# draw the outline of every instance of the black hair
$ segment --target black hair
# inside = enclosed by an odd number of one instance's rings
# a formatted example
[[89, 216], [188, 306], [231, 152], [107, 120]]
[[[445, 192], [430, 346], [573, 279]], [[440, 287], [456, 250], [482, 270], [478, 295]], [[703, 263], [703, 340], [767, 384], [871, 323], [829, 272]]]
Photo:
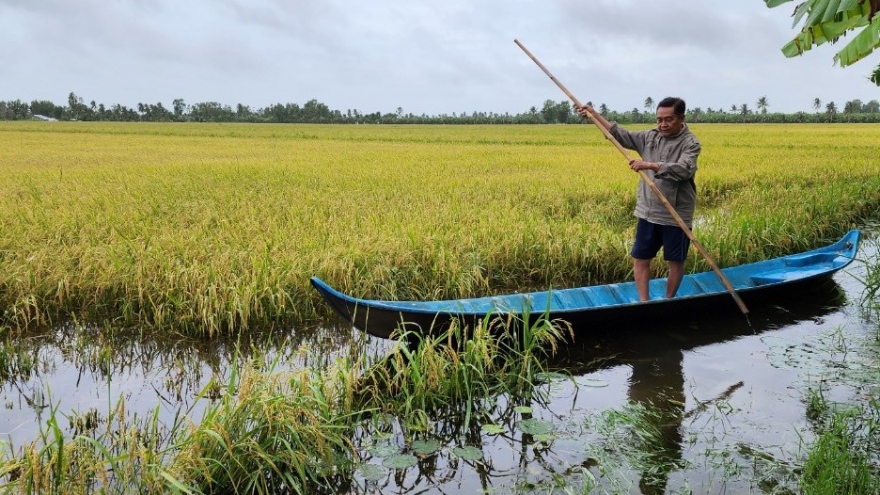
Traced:
[[676, 97], [666, 97], [657, 104], [658, 108], [663, 107], [673, 107], [674, 114], [678, 116], [684, 116], [686, 111], [686, 105], [684, 100], [680, 98]]

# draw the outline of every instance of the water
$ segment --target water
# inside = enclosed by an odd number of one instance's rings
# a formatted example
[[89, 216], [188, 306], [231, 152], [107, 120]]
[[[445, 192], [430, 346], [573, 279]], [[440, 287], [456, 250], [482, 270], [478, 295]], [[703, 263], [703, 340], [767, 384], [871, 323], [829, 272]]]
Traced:
[[[422, 461], [421, 469], [359, 485], [362, 493], [481, 493], [487, 490], [504, 493], [516, 490], [527, 493], [565, 493], [594, 483], [611, 493], [755, 493], [758, 479], [766, 479], [769, 486], [796, 483], [797, 474], [785, 470], [798, 455], [798, 446], [811, 435], [804, 406], [807, 388], [823, 381], [836, 400], [854, 400], [841, 375], [835, 387], [829, 370], [842, 369], [846, 358], [839, 353], [842, 337], [854, 341], [873, 337], [875, 329], [861, 320], [852, 299], [862, 288], [849, 273], [840, 275], [833, 286], [769, 307], [753, 308], [749, 321], [738, 317], [725, 322], [647, 325], [643, 328], [622, 328], [570, 347], [552, 361], [552, 369], [572, 376], [551, 379], [546, 400], [533, 400], [530, 415], [553, 423], [553, 433], [547, 441], [537, 441], [515, 427], [522, 417], [514, 413], [504, 420], [504, 432], [498, 435], [483, 434], [476, 440], [465, 431], [452, 436], [446, 449]], [[482, 455], [475, 462], [458, 459], [451, 448], [466, 444], [479, 446]], [[657, 432], [657, 436], [640, 438], [640, 431]], [[623, 417], [611, 418], [607, 411], [619, 411]], [[383, 459], [367, 458], [365, 462], [379, 464]], [[599, 467], [610, 472], [603, 480]], [[880, 359], [873, 361], [875, 373]]]
[[[583, 436], [607, 449], [617, 449], [611, 459], [643, 466], [645, 472], [632, 472], [630, 493], [662, 493], [667, 485], [675, 494], [687, 488], [697, 493], [745, 492], [758, 473], [742, 470], [756, 459], [748, 453], [757, 452], [784, 459], [794, 457], [800, 439], [807, 429], [804, 402], [809, 373], [822, 373], [822, 363], [810, 361], [832, 348], [824, 341], [849, 320], [841, 286], [835, 286], [825, 293], [752, 312], [750, 324], [735, 320], [698, 325], [650, 329], [605, 345], [604, 350], [615, 357], [596, 371], [587, 370], [577, 378], [608, 387], [560, 387], [558, 397], [578, 395], [571, 403], [571, 424], [582, 424], [610, 409], [621, 410], [629, 403], [645, 407], [641, 419], [658, 432], [660, 437], [633, 442], [626, 438], [617, 440], [627, 445], [621, 448], [592, 431]], [[569, 455], [584, 452], [596, 456], [595, 449], [574, 449]], [[854, 332], [864, 332], [860, 324]], [[629, 452], [634, 446], [642, 452]], [[567, 458], [569, 465], [578, 458]]]
[[[369, 448], [382, 442], [372, 437], [361, 437], [363, 461], [374, 470], [359, 470], [350, 493], [567, 493], [597, 485], [597, 493], [723, 493], [764, 492], [793, 483], [797, 476], [788, 469], [812, 433], [806, 414], [807, 389], [821, 389], [830, 400], [853, 403], [877, 393], [876, 388], [857, 386], [868, 375], [877, 376], [880, 359], [869, 351], [877, 326], [862, 319], [858, 304], [865, 268], [858, 261], [836, 276], [831, 286], [768, 306], [754, 306], [748, 320], [734, 312], [726, 321], [647, 322], [640, 328], [612, 328], [568, 346], [549, 363], [552, 372], [530, 398], [486, 397], [493, 414], [464, 424], [456, 414], [431, 419], [434, 437], [440, 441], [439, 451], [419, 457], [418, 466], [395, 470], [383, 466], [384, 456]], [[114, 336], [100, 327], [69, 323], [47, 332], [6, 341], [7, 362], [0, 364], [0, 437], [18, 447], [39, 437], [40, 426], [53, 407], [71, 419], [93, 413], [104, 418], [123, 398], [129, 414], [148, 415], [158, 407], [160, 417], [168, 418], [181, 409], [197, 420], [205, 403], [195, 397], [212, 383], [224, 384], [234, 363], [250, 358], [252, 347], [293, 367], [325, 367], [339, 357], [365, 352], [381, 356], [393, 345], [329, 323], [323, 327], [209, 343], [182, 339], [154, 339], [147, 335]], [[550, 433], [532, 434], [524, 431], [524, 418], [551, 425]], [[870, 259], [877, 250], [866, 235], [859, 256]], [[407, 446], [392, 420], [390, 443]], [[495, 430], [480, 429], [490, 423]]]

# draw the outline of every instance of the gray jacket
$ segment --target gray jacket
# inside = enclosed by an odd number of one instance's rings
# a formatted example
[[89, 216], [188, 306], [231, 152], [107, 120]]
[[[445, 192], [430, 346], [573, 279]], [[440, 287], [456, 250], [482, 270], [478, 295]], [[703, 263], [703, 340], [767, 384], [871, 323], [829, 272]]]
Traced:
[[[692, 227], [696, 198], [696, 189], [694, 178], [697, 168], [697, 159], [701, 151], [701, 145], [685, 123], [681, 133], [665, 139], [656, 128], [642, 131], [629, 131], [613, 123], [610, 133], [626, 148], [637, 151], [644, 161], [660, 163], [660, 169], [656, 172], [645, 170], [646, 175], [651, 178], [688, 227]], [[644, 181], [640, 179], [637, 192], [637, 201], [634, 215], [653, 223], [665, 225], [679, 225]]]

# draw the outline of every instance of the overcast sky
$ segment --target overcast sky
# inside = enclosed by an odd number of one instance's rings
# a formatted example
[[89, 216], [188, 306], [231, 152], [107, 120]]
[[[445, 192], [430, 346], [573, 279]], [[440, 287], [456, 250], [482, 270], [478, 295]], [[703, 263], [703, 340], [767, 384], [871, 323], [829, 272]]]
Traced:
[[759, 97], [767, 97], [770, 112], [813, 111], [814, 98], [842, 107], [846, 101], [880, 99], [880, 88], [866, 80], [880, 60], [876, 54], [844, 70], [831, 62], [841, 44], [818, 47], [799, 58], [785, 59], [779, 49], [796, 34], [790, 15], [796, 2], [769, 10], [761, 0], [508, 0], [496, 2], [469, 0], [0, 0], [0, 100], [49, 100], [64, 106], [71, 90], [88, 103], [135, 105], [161, 102], [169, 109], [173, 99], [182, 98], [189, 104], [212, 101], [231, 106], [242, 103], [255, 110], [276, 103], [303, 103], [314, 98], [334, 110], [389, 113], [401, 108], [406, 113], [435, 115], [478, 111], [516, 114], [567, 98], [512, 41], [518, 39], [579, 99], [620, 111], [643, 109], [646, 97], [682, 96], [690, 107], [729, 109], [744, 103], [754, 110]]

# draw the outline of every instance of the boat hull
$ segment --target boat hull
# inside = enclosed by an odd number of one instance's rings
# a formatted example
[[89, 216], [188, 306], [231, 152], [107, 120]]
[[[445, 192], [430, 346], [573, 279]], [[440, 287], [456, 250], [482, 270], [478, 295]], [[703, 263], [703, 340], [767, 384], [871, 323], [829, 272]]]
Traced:
[[[428, 334], [440, 334], [454, 322], [469, 328], [494, 319], [532, 323], [540, 318], [567, 322], [578, 333], [598, 330], [612, 323], [615, 327], [636, 323], [657, 323], [684, 317], [691, 318], [730, 316], [739, 313], [738, 305], [713, 271], [685, 275], [676, 298], [664, 298], [665, 279], [653, 279], [650, 284], [651, 301], [639, 302], [634, 282], [478, 298], [438, 301], [385, 301], [356, 298], [338, 291], [314, 276], [310, 281], [337, 314], [357, 328], [379, 338], [391, 338], [405, 330]], [[721, 269], [747, 307], [768, 304], [781, 297], [788, 297], [795, 293], [820, 289], [831, 281], [831, 276], [854, 261], [860, 238], [859, 230], [852, 230], [835, 243], [815, 250], [729, 268]]]

